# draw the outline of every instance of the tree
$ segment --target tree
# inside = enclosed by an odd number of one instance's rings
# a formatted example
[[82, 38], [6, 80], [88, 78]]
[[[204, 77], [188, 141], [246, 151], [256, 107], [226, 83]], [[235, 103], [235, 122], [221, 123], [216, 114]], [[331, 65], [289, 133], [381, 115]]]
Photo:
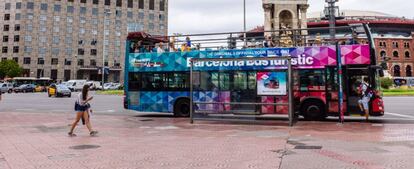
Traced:
[[23, 70], [22, 69], [18, 64], [18, 63], [13, 60], [5, 60], [0, 62], [0, 78], [4, 78], [7, 77], [11, 78], [20, 76]]

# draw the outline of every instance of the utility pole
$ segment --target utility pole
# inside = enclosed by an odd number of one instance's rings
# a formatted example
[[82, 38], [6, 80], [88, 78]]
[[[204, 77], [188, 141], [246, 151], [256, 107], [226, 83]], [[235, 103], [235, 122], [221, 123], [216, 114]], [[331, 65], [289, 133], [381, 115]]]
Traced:
[[334, 45], [336, 40], [336, 32], [335, 28], [336, 24], [336, 12], [337, 10], [339, 14], [339, 9], [336, 5], [335, 7], [335, 3], [339, 1], [340, 0], [325, 0], [326, 3], [328, 3], [328, 5], [325, 9], [324, 14], [325, 12], [325, 17], [329, 20], [330, 34], [330, 40], [332, 45]]
[[244, 18], [244, 47], [247, 47], [247, 36], [246, 31], [247, 33], [246, 22], [246, 0], [243, 0], [243, 4]]

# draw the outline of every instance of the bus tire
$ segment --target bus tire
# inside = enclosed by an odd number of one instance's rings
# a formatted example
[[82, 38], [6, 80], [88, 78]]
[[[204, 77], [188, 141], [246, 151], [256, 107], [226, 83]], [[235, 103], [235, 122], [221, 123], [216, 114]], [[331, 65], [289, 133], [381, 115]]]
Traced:
[[179, 99], [179, 101], [178, 99], [174, 105], [174, 116], [177, 117], [189, 117], [190, 115], [190, 100], [188, 99]]
[[301, 107], [301, 114], [304, 116], [305, 120], [315, 121], [324, 120], [326, 116], [325, 108], [324, 103], [318, 100], [308, 100], [310, 101], [305, 101]]

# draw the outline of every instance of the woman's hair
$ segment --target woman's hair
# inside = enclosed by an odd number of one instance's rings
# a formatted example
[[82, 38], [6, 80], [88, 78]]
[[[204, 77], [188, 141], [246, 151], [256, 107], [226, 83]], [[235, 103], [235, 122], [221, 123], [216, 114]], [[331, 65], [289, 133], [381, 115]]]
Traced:
[[90, 86], [88, 85], [84, 85], [82, 91], [82, 100], [86, 100], [87, 99], [88, 91]]

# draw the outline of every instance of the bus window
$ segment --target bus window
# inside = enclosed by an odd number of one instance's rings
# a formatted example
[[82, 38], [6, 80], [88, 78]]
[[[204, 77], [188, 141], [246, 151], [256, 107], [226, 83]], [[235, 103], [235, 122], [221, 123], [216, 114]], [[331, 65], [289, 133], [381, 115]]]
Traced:
[[247, 76], [246, 72], [235, 72], [234, 75], [234, 90], [243, 90], [247, 89]]
[[171, 90], [188, 90], [190, 86], [190, 74], [188, 73], [171, 73], [167, 75], [168, 89]]
[[141, 78], [139, 73], [129, 73], [128, 89], [130, 91], [139, 91], [141, 87], [140, 85], [141, 83]]
[[303, 91], [310, 91], [321, 90], [325, 90], [325, 79], [323, 70], [302, 70], [299, 72], [300, 82], [300, 90]]
[[218, 77], [217, 73], [205, 72], [201, 72], [200, 75], [200, 81], [201, 81], [200, 85], [200, 89], [203, 90], [210, 91], [216, 89], [217, 89], [218, 85]]
[[230, 90], [230, 74], [228, 73], [224, 73], [222, 72], [218, 75], [220, 75], [220, 81], [219, 86], [220, 84], [220, 90]]
[[248, 75], [248, 88], [252, 90], [255, 90], [256, 88], [256, 83], [257, 85], [256, 80], [256, 72], [249, 72]]

